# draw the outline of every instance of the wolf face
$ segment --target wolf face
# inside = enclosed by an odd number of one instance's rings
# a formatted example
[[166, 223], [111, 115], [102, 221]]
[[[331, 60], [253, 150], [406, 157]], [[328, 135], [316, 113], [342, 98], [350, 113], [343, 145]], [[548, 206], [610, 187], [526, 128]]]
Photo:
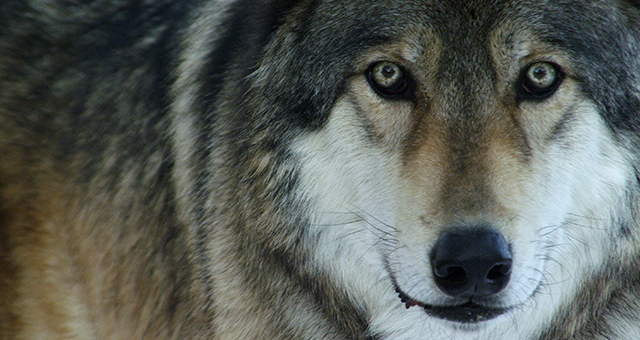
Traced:
[[[633, 155], [616, 134], [629, 136], [636, 123], [623, 123], [611, 115], [612, 108], [598, 98], [604, 75], [625, 62], [635, 69], [638, 60], [609, 59], [607, 44], [589, 35], [600, 35], [621, 22], [619, 18], [582, 17], [580, 3], [560, 5], [502, 4], [494, 6], [440, 4], [414, 8], [412, 12], [395, 9], [394, 16], [376, 16], [385, 28], [401, 22], [407, 25], [382, 43], [367, 47], [354, 61], [346, 85], [322, 128], [297, 138], [292, 145], [302, 165], [301, 189], [311, 205], [313, 233], [320, 240], [314, 249], [317, 260], [358, 293], [356, 297], [372, 315], [372, 329], [395, 338], [418, 338], [430, 330], [441, 329], [433, 338], [464, 338], [464, 330], [484, 330], [470, 337], [486, 339], [511, 338], [508, 329], [517, 323], [520, 334], [533, 333], [585, 288], [581, 285], [619, 255], [619, 246], [635, 237], [620, 229], [620, 212], [634, 210], [627, 188], [636, 186]], [[614, 102], [637, 106], [636, 80], [617, 79], [628, 83], [634, 94]], [[621, 36], [612, 41], [637, 39]], [[581, 33], [571, 37], [570, 30]], [[588, 20], [590, 27], [579, 24]]]

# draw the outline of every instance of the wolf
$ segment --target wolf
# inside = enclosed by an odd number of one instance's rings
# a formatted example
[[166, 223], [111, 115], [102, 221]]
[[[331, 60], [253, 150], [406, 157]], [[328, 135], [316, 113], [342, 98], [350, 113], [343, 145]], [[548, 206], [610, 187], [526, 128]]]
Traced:
[[0, 4], [0, 339], [174, 339], [493, 340], [640, 339], [640, 2], [629, 0], [407, 0], [195, 0], [41, 1], [3, 0]]

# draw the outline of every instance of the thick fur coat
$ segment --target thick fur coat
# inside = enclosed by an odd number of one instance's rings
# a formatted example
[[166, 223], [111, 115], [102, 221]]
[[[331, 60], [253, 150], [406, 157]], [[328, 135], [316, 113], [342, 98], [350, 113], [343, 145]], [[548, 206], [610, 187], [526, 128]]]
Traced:
[[628, 0], [492, 1], [156, 0], [35, 1], [3, 0], [0, 4], [0, 339], [244, 339], [491, 340], [640, 339], [640, 175], [640, 3]]

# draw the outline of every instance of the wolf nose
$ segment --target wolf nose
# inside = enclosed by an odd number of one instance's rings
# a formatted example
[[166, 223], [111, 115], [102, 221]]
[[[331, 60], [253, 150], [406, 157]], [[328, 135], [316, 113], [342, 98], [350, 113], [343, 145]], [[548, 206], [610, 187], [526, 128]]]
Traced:
[[509, 247], [502, 235], [494, 231], [483, 228], [461, 229], [448, 232], [441, 236], [432, 253], [431, 261], [435, 282], [440, 289], [450, 296], [468, 298], [474, 296], [483, 296], [495, 294], [502, 290], [507, 284], [510, 278], [512, 257]]

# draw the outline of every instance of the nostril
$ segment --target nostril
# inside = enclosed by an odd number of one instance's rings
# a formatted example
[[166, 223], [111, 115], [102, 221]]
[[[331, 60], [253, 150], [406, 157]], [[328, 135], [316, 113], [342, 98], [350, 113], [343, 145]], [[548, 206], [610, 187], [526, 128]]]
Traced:
[[449, 282], [451, 284], [464, 284], [467, 280], [467, 275], [463, 267], [458, 266], [442, 265], [444, 266], [439, 266], [434, 271], [437, 277], [441, 280]]
[[496, 265], [490, 269], [488, 273], [486, 278], [488, 283], [498, 283], [503, 281], [510, 275], [511, 269], [511, 263], [506, 264], [500, 264]]

